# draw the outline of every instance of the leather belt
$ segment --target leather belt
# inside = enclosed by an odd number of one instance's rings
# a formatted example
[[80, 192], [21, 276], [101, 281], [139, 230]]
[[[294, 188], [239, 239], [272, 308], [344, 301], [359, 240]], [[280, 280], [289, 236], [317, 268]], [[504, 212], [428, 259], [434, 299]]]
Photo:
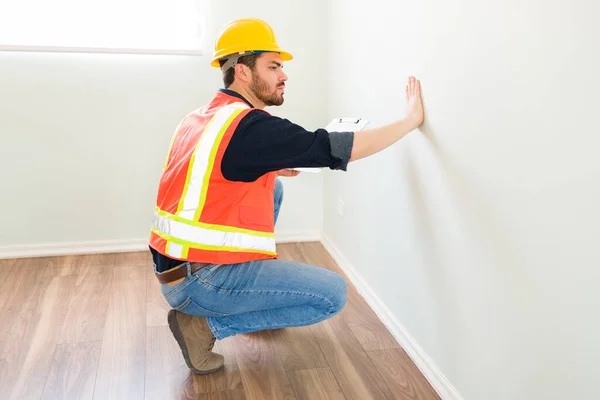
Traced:
[[[161, 284], [170, 283], [179, 280], [183, 280], [187, 275], [187, 262], [179, 266], [166, 271], [161, 273], [155, 273], [158, 280]], [[192, 274], [204, 267], [211, 264], [205, 263], [197, 263], [193, 262], [195, 263], [190, 263], [191, 267], [191, 272]]]

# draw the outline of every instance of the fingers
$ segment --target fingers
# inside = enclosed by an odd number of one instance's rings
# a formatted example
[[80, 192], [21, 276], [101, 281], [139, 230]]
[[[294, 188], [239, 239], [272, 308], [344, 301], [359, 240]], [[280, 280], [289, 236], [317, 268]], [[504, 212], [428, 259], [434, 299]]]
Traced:
[[410, 76], [408, 80], [408, 83], [406, 87], [406, 96], [409, 97], [415, 96], [419, 94], [420, 92], [420, 81], [415, 78], [414, 76]]
[[289, 177], [294, 177], [299, 175], [300, 173], [300, 171], [289, 169], [282, 169], [284, 170], [280, 170], [276, 173], [280, 176]]

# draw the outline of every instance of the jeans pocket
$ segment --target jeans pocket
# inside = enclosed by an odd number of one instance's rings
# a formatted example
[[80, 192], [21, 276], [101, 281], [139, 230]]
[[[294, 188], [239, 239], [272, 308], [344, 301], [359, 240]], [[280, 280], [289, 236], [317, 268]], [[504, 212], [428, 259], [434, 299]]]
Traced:
[[206, 283], [211, 283], [212, 279], [219, 271], [224, 265], [222, 264], [214, 264], [201, 269], [201, 270], [196, 273], [199, 280]]
[[176, 310], [186, 314], [203, 317], [223, 317], [229, 314], [216, 312], [207, 309], [199, 305], [189, 297], [187, 297], [182, 304], [174, 308]]
[[170, 303], [172, 298], [177, 297], [177, 295], [186, 289], [189, 285], [198, 279], [192, 275], [187, 277], [182, 281], [174, 285], [166, 284], [160, 284], [160, 289], [165, 299]]

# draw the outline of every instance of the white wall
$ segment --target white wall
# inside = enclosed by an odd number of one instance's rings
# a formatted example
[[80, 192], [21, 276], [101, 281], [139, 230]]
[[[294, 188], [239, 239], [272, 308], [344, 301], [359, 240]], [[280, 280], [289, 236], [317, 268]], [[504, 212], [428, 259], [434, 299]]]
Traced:
[[[426, 125], [386, 151], [350, 165], [348, 174], [328, 173], [325, 180], [324, 231], [466, 400], [600, 399], [596, 377], [600, 360], [598, 310], [600, 306], [600, 255], [597, 242], [600, 237], [600, 174], [598, 113], [600, 88], [597, 15], [599, 4], [583, 0], [571, 1], [482, 2], [473, 0], [409, 2], [332, 0], [331, 115], [362, 116], [379, 126], [403, 116], [405, 78], [413, 74], [422, 80], [426, 111]], [[340, 196], [346, 204], [343, 218], [336, 214], [336, 201]]]
[[[148, 237], [158, 180], [172, 133], [182, 117], [189, 112], [205, 104], [222, 84], [219, 70], [209, 67], [209, 55], [200, 57], [93, 54], [18, 53], [0, 52], [0, 178], [2, 185], [0, 224], [0, 248], [11, 250], [16, 245], [66, 244], [91, 241], [144, 240]], [[325, 98], [318, 95], [326, 83], [324, 74], [318, 74], [322, 66], [312, 61], [325, 57], [325, 6], [317, 0], [295, 3], [294, 7], [283, 7], [271, 0], [248, 2], [230, 0], [212, 2], [211, 29], [214, 35], [222, 24], [242, 16], [262, 17], [273, 25], [280, 43], [297, 57], [285, 66], [290, 78], [284, 107], [268, 109], [273, 113], [285, 117], [314, 130], [325, 123]], [[322, 175], [307, 175], [296, 178], [285, 178], [286, 198], [277, 229], [279, 233], [319, 232], [322, 219]], [[313, 28], [306, 29], [307, 19], [315, 23]]]

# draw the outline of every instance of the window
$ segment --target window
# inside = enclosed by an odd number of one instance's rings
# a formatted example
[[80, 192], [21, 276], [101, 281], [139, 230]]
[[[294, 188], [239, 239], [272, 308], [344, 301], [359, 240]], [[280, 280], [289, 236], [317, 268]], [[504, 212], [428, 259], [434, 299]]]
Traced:
[[63, 51], [173, 54], [201, 54], [207, 34], [208, 10], [208, 0], [0, 0], [0, 50]]

